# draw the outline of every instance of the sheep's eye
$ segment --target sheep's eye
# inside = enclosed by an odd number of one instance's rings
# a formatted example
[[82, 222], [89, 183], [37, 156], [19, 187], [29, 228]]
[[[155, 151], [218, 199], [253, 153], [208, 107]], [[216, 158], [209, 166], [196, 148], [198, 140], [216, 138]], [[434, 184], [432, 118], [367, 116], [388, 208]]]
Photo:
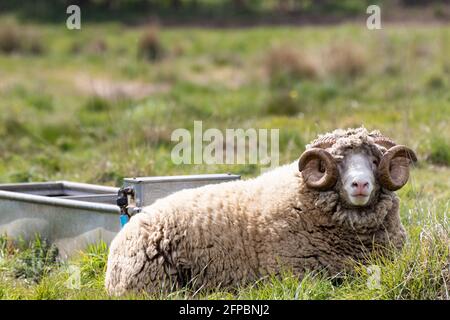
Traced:
[[378, 161], [375, 159], [374, 161], [373, 159], [373, 164], [377, 166], [378, 165]]

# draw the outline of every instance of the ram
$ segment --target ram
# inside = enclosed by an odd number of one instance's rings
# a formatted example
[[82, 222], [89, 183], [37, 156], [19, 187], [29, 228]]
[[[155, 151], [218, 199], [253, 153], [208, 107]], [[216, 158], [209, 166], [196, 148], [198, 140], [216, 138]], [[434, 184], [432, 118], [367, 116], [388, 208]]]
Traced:
[[105, 284], [108, 292], [113, 295], [120, 295], [128, 291], [165, 292], [189, 285], [195, 288], [210, 288], [235, 286], [252, 282], [267, 274], [278, 274], [283, 270], [290, 269], [300, 277], [308, 271], [323, 270], [332, 276], [350, 268], [352, 261], [362, 261], [373, 249], [401, 248], [406, 236], [399, 215], [399, 200], [394, 191], [405, 185], [409, 177], [409, 165], [417, 160], [413, 151], [405, 146], [397, 145], [378, 131], [369, 132], [364, 128], [335, 131], [321, 136], [308, 145], [299, 160], [245, 181], [236, 181], [183, 190], [157, 201], [132, 218], [114, 239], [110, 247]]

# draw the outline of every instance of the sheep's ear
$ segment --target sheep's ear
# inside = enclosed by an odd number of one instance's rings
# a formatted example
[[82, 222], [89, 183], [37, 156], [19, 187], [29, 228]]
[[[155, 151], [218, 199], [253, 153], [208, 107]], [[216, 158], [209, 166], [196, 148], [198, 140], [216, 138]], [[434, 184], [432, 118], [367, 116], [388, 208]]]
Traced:
[[299, 169], [306, 184], [310, 188], [320, 190], [327, 190], [333, 187], [337, 181], [338, 173], [336, 164], [332, 155], [325, 150], [320, 148], [311, 148], [304, 152], [299, 159]]
[[409, 166], [417, 161], [417, 157], [413, 150], [403, 145], [398, 145], [391, 148], [383, 155], [378, 168], [378, 176], [381, 185], [388, 190], [395, 191], [403, 187], [407, 182], [409, 178]]

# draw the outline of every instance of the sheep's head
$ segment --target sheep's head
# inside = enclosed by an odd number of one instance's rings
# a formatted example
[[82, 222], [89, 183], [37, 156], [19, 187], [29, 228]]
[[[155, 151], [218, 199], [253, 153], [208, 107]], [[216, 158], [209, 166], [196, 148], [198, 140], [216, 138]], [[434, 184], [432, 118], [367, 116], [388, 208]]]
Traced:
[[401, 145], [397, 145], [391, 140], [377, 131], [369, 132], [363, 128], [358, 129], [338, 130], [320, 137], [307, 146], [307, 150], [302, 155], [299, 160], [299, 169], [307, 186], [312, 189], [323, 191], [335, 189], [339, 194], [343, 203], [352, 206], [365, 206], [371, 203], [381, 188], [393, 191], [400, 189], [405, 185], [409, 177], [409, 165], [417, 160], [415, 153], [408, 147]]

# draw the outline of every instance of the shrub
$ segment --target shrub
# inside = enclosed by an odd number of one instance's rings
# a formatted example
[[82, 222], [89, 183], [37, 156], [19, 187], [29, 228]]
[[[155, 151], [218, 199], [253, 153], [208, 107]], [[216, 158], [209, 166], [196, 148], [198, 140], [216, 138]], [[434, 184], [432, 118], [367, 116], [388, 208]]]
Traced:
[[8, 24], [0, 26], [0, 52], [4, 54], [22, 53], [36, 55], [44, 53], [44, 49], [40, 35], [33, 31], [32, 30], [17, 26], [13, 24]]
[[366, 70], [367, 64], [367, 60], [366, 53], [363, 48], [350, 42], [342, 42], [333, 44], [325, 50], [323, 59], [327, 73], [333, 75], [344, 77], [349, 77], [351, 78], [361, 74]]
[[138, 56], [152, 62], [155, 62], [163, 58], [164, 54], [164, 49], [160, 41], [159, 35], [159, 31], [157, 27], [151, 27], [144, 33], [140, 39], [138, 49]]
[[279, 86], [285, 85], [289, 83], [303, 79], [314, 79], [319, 75], [318, 65], [314, 59], [309, 55], [302, 51], [296, 50], [288, 46], [272, 48], [267, 54], [265, 58], [265, 65], [268, 76], [272, 85]]
[[20, 39], [20, 34], [17, 28], [8, 25], [4, 26], [0, 26], [0, 50], [2, 53], [9, 54], [20, 51], [22, 47], [22, 43]]

